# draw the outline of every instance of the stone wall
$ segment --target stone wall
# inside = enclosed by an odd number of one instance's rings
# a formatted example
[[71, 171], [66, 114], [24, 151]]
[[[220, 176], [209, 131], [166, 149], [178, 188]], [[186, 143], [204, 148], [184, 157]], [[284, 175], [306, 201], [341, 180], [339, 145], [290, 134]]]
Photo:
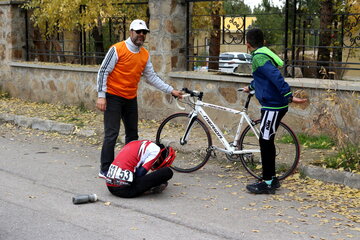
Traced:
[[[301, 96], [308, 99], [308, 102], [304, 104], [290, 104], [289, 111], [286, 115], [283, 121], [289, 125], [295, 132], [306, 132], [312, 134], [325, 134], [336, 137], [342, 137], [349, 136], [356, 144], [360, 139], [360, 83], [352, 81], [340, 81], [320, 79], [308, 79], [304, 78], [298, 79], [287, 78], [286, 80], [290, 85], [293, 92], [297, 92]], [[245, 86], [251, 81], [251, 78], [221, 75], [213, 73], [179, 72], [171, 72], [169, 75], [173, 84], [179, 88], [186, 87], [190, 89], [204, 91], [204, 97], [203, 101], [240, 110], [241, 110], [246, 99], [246, 95], [237, 91], [238, 88]], [[238, 122], [238, 118], [232, 114], [225, 113], [209, 109], [206, 109], [210, 116], [226, 130], [235, 130]], [[257, 100], [253, 98], [250, 105], [249, 112], [250, 116], [254, 119], [260, 118], [260, 106]], [[173, 112], [178, 111], [173, 104]]]
[[22, 1], [0, 1], [0, 84], [2, 79], [10, 79], [10, 72], [11, 72], [9, 64], [13, 59], [22, 59], [24, 56], [25, 36], [25, 31], [18, 31], [24, 24], [24, 11], [19, 8], [18, 2]]
[[92, 67], [78, 66], [59, 66], [55, 64], [47, 64], [23, 62], [12, 62], [8, 64], [11, 66], [11, 74], [9, 79], [1, 81], [3, 90], [9, 92], [11, 96], [17, 97], [28, 100], [40, 102], [46, 102], [58, 104], [73, 105], [81, 106], [82, 105], [90, 109], [94, 109], [97, 96], [96, 89], [96, 78], [97, 68]]
[[[284, 120], [297, 132], [304, 132], [334, 134], [341, 130], [353, 139], [359, 140], [360, 112], [360, 86], [359, 82], [310, 79], [286, 79], [292, 87], [293, 91], [301, 90], [303, 95], [309, 99], [308, 103], [300, 105], [292, 104]], [[3, 87], [13, 96], [20, 97], [28, 100], [70, 105], [83, 105], [90, 109], [95, 109], [96, 91], [95, 91], [97, 68], [59, 66], [46, 64], [19, 62], [11, 62], [11, 81], [3, 81]], [[178, 89], [185, 87], [204, 92], [204, 101], [241, 110], [247, 95], [237, 92], [238, 88], [247, 85], [251, 78], [239, 77], [202, 72], [170, 72], [167, 76], [167, 82]], [[139, 87], [138, 98], [140, 118], [161, 120], [170, 114], [181, 111], [176, 106], [172, 97], [159, 91], [142, 80]], [[208, 113], [223, 129], [232, 130], [236, 127], [237, 120], [234, 115], [209, 109]], [[259, 112], [260, 106], [254, 97], [249, 110], [250, 115], [255, 119], [260, 117]]]
[[151, 32], [148, 36], [149, 48], [153, 65], [155, 70], [161, 77], [166, 78], [168, 72], [180, 70], [185, 70], [185, 37], [186, 27], [184, 18], [186, 11], [184, 1], [174, 0], [167, 0], [163, 1], [153, 0], [149, 0], [150, 20], [149, 28]]

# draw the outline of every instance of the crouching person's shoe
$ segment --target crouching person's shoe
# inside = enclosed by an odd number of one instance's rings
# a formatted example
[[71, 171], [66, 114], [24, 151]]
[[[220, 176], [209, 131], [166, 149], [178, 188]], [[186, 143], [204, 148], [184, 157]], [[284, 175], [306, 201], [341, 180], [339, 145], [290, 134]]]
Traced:
[[152, 187], [149, 191], [150, 193], [155, 194], [162, 193], [160, 192], [164, 191], [168, 184], [167, 182], [162, 184], [161, 184], [158, 186]]
[[107, 171], [106, 172], [104, 171], [100, 171], [98, 175], [99, 179], [100, 178], [106, 179]]

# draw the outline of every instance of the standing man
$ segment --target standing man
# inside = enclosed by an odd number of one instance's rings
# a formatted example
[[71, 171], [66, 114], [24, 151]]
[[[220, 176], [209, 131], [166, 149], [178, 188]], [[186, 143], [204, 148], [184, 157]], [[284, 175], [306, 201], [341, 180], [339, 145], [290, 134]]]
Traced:
[[120, 122], [122, 119], [125, 129], [125, 144], [138, 139], [138, 117], [137, 94], [138, 86], [141, 76], [144, 75], [148, 83], [166, 93], [171, 94], [176, 97], [181, 97], [181, 92], [174, 89], [157, 76], [154, 70], [151, 62], [149, 53], [143, 46], [147, 33], [150, 33], [145, 21], [137, 19], [130, 24], [130, 37], [126, 40], [115, 44], [110, 48], [105, 57], [99, 70], [97, 78], [97, 86], [98, 98], [95, 106], [100, 110], [104, 112], [104, 139], [101, 154], [101, 167], [99, 177], [104, 178], [110, 166], [114, 159], [114, 150], [120, 127]]

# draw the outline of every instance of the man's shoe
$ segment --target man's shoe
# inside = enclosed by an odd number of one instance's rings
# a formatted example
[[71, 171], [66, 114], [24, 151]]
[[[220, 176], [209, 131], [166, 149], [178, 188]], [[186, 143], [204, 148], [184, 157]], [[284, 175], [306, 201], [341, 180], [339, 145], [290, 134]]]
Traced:
[[280, 182], [277, 177], [273, 177], [272, 181], [271, 186], [276, 189], [280, 188], [281, 185]]
[[157, 194], [162, 192], [167, 187], [168, 183], [167, 182], [162, 184], [161, 184], [158, 186], [153, 187], [150, 189], [150, 193]]
[[105, 172], [106, 171], [101, 171], [101, 169], [98, 175], [100, 179], [101, 178], [106, 179], [107, 171]]
[[262, 182], [253, 183], [255, 184], [250, 184], [246, 186], [247, 190], [251, 192], [251, 193], [258, 194], [275, 194], [275, 186], [272, 185], [274, 184], [269, 185], [264, 181], [260, 181]]

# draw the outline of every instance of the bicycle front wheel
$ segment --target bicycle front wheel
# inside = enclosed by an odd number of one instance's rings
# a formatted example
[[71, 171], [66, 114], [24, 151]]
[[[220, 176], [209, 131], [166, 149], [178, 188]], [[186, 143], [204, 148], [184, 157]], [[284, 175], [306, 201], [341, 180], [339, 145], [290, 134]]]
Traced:
[[156, 137], [156, 142], [167, 146], [171, 146], [176, 152], [176, 157], [171, 166], [174, 170], [181, 172], [192, 172], [197, 170], [206, 164], [211, 154], [210, 147], [212, 143], [210, 132], [206, 126], [201, 120], [196, 118], [189, 128], [188, 136], [186, 141], [181, 141], [184, 135], [190, 120], [187, 113], [176, 113], [166, 118], [161, 124], [158, 129]]
[[[276, 166], [276, 174], [279, 180], [284, 179], [290, 175], [294, 172], [299, 162], [300, 156], [300, 146], [297, 138], [294, 132], [285, 124], [281, 122], [276, 132], [275, 137], [276, 158], [275, 162]], [[262, 178], [261, 152], [255, 152], [240, 155], [241, 162], [247, 171], [253, 176], [258, 179]], [[240, 137], [239, 144], [239, 150], [254, 149], [260, 150], [259, 141], [249, 126], [247, 126], [242, 133]], [[256, 120], [254, 126], [256, 129], [260, 129], [260, 120]]]

